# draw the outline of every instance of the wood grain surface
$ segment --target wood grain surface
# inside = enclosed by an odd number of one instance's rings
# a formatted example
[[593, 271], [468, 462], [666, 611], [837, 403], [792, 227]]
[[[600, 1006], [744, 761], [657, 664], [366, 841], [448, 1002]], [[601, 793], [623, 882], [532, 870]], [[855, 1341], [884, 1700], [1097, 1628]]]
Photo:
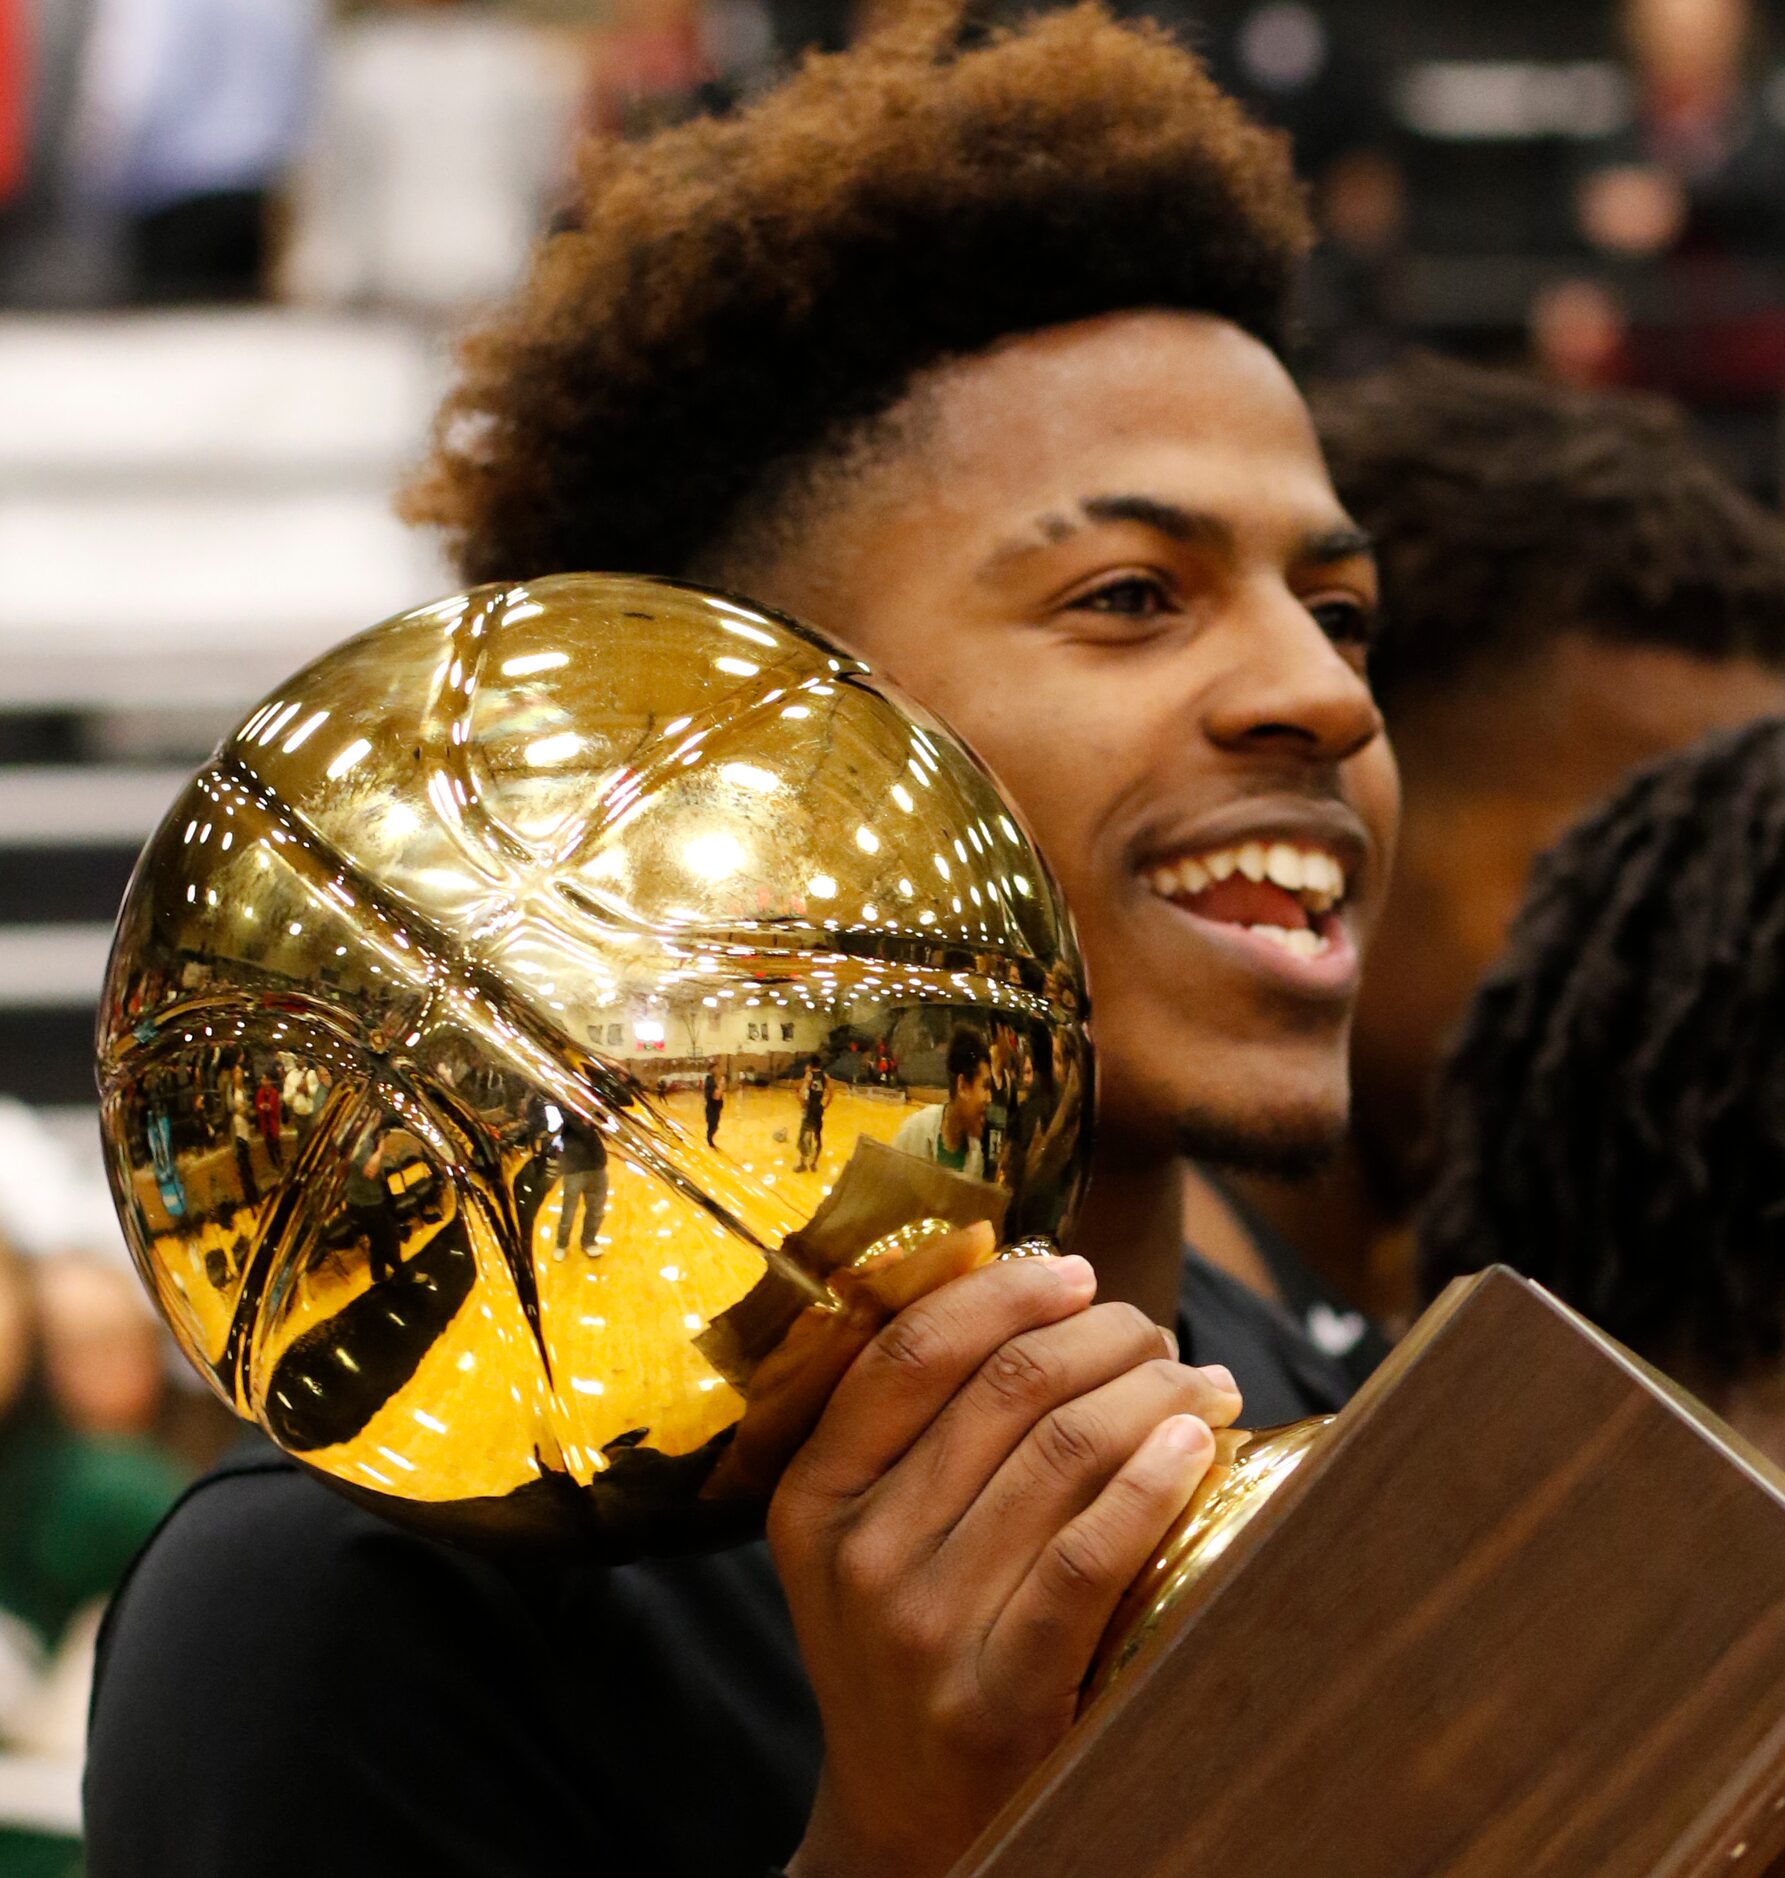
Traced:
[[962, 1878], [1698, 1878], [1760, 1872], [1785, 1850], [1785, 1481], [1700, 1410], [1536, 1288], [1501, 1269], [1452, 1287], [1341, 1419], [1331, 1438], [1240, 1537], [1150, 1653], [1085, 1719], [958, 1869]]

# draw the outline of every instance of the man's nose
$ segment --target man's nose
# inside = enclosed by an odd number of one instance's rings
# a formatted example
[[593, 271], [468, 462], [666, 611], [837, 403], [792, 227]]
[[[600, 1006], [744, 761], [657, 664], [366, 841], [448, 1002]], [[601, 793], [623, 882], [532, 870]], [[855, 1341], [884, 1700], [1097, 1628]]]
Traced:
[[1236, 654], [1203, 700], [1203, 730], [1213, 744], [1236, 753], [1266, 754], [1334, 765], [1357, 753], [1383, 732], [1383, 724], [1366, 677], [1292, 592], [1282, 589], [1235, 610], [1222, 625], [1235, 637]]

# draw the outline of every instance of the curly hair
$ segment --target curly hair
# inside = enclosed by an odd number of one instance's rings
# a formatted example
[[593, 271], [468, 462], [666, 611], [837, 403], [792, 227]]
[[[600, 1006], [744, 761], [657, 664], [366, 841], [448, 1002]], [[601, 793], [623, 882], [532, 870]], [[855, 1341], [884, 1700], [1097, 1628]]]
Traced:
[[1485, 658], [1517, 659], [1564, 630], [1720, 659], [1742, 655], [1785, 664], [1785, 525], [1732, 485], [1704, 452], [1680, 411], [1662, 400], [1630, 394], [1567, 389], [1520, 374], [1416, 355], [1379, 373], [1316, 393], [1313, 406], [1338, 493], [1375, 540], [1386, 607], [1371, 663], [1373, 685], [1386, 710], [1411, 690], [1445, 685]]
[[734, 117], [690, 122], [638, 144], [594, 143], [584, 151], [571, 227], [543, 241], [515, 300], [463, 343], [460, 376], [438, 419], [433, 457], [405, 495], [406, 517], [440, 527], [465, 579], [477, 582], [583, 569], [692, 574], [769, 490], [797, 501], [818, 462], [847, 458], [923, 370], [1018, 334], [1125, 309], [1187, 309], [1228, 319], [1280, 352], [1308, 225], [1283, 138], [1254, 126], [1192, 56], [1153, 27], [1123, 25], [1089, 4], [967, 42], [959, 16], [935, 1], [846, 53], [812, 57], [786, 82]]
[[1785, 720], [1762, 720], [1647, 767], [1540, 859], [1504, 955], [1479, 989], [1444, 1070], [1438, 1110], [1436, 1180], [1420, 1223], [1420, 1277], [1430, 1296], [1450, 1278], [1501, 1260], [1535, 1278], [1649, 1359], [1714, 1383], [1733, 1384], [1776, 1362], [1785, 1346], [1785, 801]]

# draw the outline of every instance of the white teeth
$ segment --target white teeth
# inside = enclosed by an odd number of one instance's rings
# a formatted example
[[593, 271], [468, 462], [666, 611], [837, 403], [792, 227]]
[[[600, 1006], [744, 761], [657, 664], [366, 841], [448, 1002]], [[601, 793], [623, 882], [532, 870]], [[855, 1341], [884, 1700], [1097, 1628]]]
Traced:
[[[1275, 843], [1270, 846], [1265, 855], [1265, 866], [1268, 879], [1287, 890], [1298, 893], [1306, 886], [1313, 885], [1301, 852], [1285, 843]], [[1316, 863], [1319, 857], [1310, 855], [1305, 858], [1310, 863]]]
[[1152, 890], [1166, 898], [1200, 894], [1212, 883], [1222, 883], [1237, 873], [1254, 883], [1267, 880], [1299, 896], [1310, 912], [1322, 916], [1344, 897], [1346, 883], [1343, 865], [1330, 853], [1280, 841], [1270, 843], [1252, 842], [1155, 865], [1144, 876]]
[[1330, 950], [1330, 940], [1307, 929], [1285, 929], [1271, 925], [1253, 925], [1246, 930], [1277, 945], [1294, 956], [1306, 960], [1318, 958]]

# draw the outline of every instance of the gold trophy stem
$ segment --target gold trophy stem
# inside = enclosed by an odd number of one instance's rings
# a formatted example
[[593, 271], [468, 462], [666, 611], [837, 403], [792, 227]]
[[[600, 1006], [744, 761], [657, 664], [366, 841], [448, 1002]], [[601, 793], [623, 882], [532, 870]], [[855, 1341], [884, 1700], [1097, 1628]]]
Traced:
[[1262, 1430], [1228, 1429], [1216, 1431], [1216, 1458], [1150, 1560], [1125, 1594], [1106, 1630], [1086, 1678], [1080, 1704], [1081, 1714], [1126, 1671], [1167, 1619], [1191, 1593], [1240, 1532], [1325, 1437], [1334, 1419], [1329, 1415]]

